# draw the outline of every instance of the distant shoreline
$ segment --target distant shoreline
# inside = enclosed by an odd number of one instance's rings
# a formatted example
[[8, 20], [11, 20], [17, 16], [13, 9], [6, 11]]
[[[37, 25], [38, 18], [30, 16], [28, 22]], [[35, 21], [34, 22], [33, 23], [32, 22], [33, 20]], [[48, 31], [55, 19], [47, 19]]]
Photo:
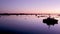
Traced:
[[59, 15], [60, 17], [60, 14], [56, 14], [44, 13], [0, 13], [0, 15]]

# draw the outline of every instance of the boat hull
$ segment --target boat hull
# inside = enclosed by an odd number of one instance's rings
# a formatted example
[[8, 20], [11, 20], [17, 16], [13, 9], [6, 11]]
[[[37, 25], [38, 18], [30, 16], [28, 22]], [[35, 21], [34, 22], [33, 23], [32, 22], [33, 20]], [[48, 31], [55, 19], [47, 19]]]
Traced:
[[43, 19], [43, 22], [47, 24], [47, 25], [51, 25], [58, 24], [58, 20], [54, 19]]

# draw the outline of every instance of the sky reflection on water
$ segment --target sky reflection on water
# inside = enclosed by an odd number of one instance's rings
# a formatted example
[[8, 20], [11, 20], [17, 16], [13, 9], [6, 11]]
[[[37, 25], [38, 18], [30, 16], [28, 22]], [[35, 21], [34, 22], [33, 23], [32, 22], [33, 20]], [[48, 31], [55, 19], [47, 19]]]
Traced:
[[20, 32], [22, 32], [24, 34], [24, 33], [29, 34], [59, 34], [60, 32], [60, 17], [58, 18], [54, 18], [59, 20], [57, 25], [56, 23], [53, 27], [52, 25], [49, 29], [49, 26], [44, 23], [43, 24], [43, 19], [48, 18], [46, 17], [42, 17], [38, 18], [37, 16], [33, 15], [25, 15], [15, 16], [11, 15], [13, 16], [1, 16], [0, 19], [0, 31], [2, 27], [3, 29], [7, 30], [5, 29], [17, 31]]

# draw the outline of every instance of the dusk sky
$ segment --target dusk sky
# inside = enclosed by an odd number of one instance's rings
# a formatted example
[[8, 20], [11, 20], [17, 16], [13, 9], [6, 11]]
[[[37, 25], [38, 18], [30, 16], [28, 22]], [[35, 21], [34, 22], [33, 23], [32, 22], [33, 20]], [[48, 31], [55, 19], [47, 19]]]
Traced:
[[22, 13], [20, 12], [27, 13], [41, 13], [39, 12], [48, 13], [60, 13], [60, 0], [0, 0], [0, 13], [7, 13], [5, 12], [11, 13], [9, 12], [13, 13], [11, 12], [16, 13]]

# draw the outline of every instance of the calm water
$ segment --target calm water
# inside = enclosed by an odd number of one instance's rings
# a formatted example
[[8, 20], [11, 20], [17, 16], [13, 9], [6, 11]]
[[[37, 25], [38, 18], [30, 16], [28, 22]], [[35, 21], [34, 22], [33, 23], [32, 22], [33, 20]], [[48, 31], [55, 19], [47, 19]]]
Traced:
[[60, 34], [60, 17], [55, 17], [55, 19], [59, 20], [57, 25], [56, 23], [53, 27], [51, 24], [50, 28], [47, 24], [43, 23], [43, 19], [48, 18], [46, 17], [40, 17], [38, 18], [37, 16], [33, 15], [25, 15], [15, 16], [11, 15], [13, 16], [1, 16], [0, 19], [0, 32], [5, 32], [3, 33], [7, 32], [11, 33], [14, 32], [16, 34], [16, 33], [23, 34]]

